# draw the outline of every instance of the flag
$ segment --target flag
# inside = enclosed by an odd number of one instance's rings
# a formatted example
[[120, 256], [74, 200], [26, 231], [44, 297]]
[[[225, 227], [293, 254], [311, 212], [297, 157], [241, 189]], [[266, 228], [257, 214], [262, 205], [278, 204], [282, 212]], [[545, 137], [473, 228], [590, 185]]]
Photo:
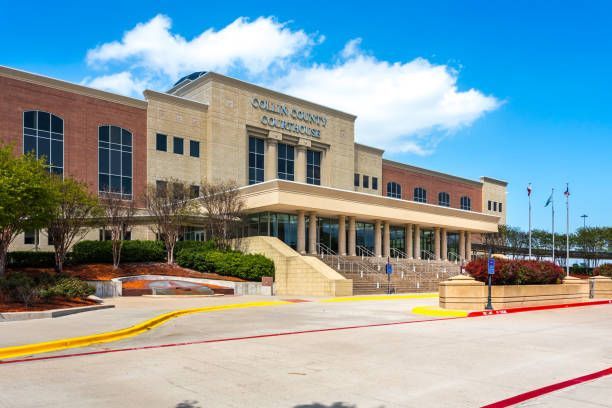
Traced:
[[570, 196], [569, 187], [568, 183], [566, 183], [566, 189], [564, 193], [565, 196], [568, 197]]
[[527, 187], [527, 192], [528, 196], [530, 196], [532, 191], [531, 184], [530, 182]]
[[553, 194], [551, 191], [551, 194], [547, 200], [545, 206], [546, 207], [552, 203], [553, 198]]

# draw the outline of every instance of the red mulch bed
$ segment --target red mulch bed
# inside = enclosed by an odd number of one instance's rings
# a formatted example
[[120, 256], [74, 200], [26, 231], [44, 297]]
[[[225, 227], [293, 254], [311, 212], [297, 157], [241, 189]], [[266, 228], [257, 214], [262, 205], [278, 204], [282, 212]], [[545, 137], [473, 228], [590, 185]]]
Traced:
[[[79, 278], [85, 280], [109, 280], [117, 277], [143, 275], [161, 275], [182, 277], [224, 280], [238, 282], [242, 282], [246, 281], [239, 278], [219, 275], [214, 273], [203, 273], [188, 269], [175, 265], [169, 265], [165, 263], [133, 263], [120, 265], [119, 269], [113, 270], [112, 264], [93, 264], [70, 266], [64, 268], [65, 273]], [[51, 268], [24, 268], [19, 271], [30, 273], [36, 273], [45, 272], [53, 274], [54, 270]]]
[[88, 306], [97, 304], [94, 300], [76, 298], [72, 299], [58, 298], [53, 298], [30, 306], [26, 308], [22, 303], [0, 303], [0, 313], [11, 312], [18, 312], [41, 311], [75, 307]]

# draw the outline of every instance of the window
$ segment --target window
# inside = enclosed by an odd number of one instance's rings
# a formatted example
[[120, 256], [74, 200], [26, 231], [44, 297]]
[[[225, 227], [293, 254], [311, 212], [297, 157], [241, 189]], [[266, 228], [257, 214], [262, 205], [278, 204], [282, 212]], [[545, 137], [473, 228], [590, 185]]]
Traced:
[[418, 187], [414, 189], [414, 201], [424, 203], [428, 202], [427, 201], [427, 192], [424, 188], [420, 187]]
[[198, 141], [190, 140], [190, 156], [193, 157], [200, 157], [200, 142]]
[[175, 137], [173, 139], [173, 152], [176, 154], [180, 154], [181, 156], [184, 152], [184, 142], [183, 138]]
[[156, 150], [158, 151], [162, 151], [166, 152], [167, 150], [167, 135], [158, 133], [156, 135]]
[[127, 130], [117, 126], [107, 125], [99, 126], [99, 184], [98, 186], [99, 192], [108, 192], [119, 194], [125, 199], [132, 199], [132, 133]]
[[321, 152], [311, 150], [307, 150], [307, 161], [306, 182], [309, 184], [320, 185], [321, 173]]
[[369, 188], [369, 176], [365, 175], [363, 177], [363, 188]]
[[493, 202], [493, 211], [497, 211], [497, 202]]
[[440, 192], [438, 195], [439, 206], [444, 206], [449, 207], [450, 205], [450, 197], [449, 193], [445, 192]]
[[374, 190], [378, 190], [378, 178], [376, 177], [372, 177], [372, 189]]
[[387, 196], [393, 198], [401, 199], [402, 196], [401, 185], [395, 182], [388, 182], [387, 185]]
[[502, 212], [502, 203], [499, 203], [498, 209], [499, 207], [499, 212]]
[[490, 200], [488, 200], [488, 210], [491, 211], [492, 209], [492, 201]]
[[197, 198], [199, 197], [200, 187], [197, 185], [192, 185], [191, 184], [189, 193], [191, 199]]
[[253, 137], [249, 137], [249, 184], [254, 184], [259, 183], [264, 181], [264, 140]]
[[460, 207], [462, 210], [466, 210], [470, 211], [471, 209], [471, 201], [470, 197], [464, 196], [463, 195], [460, 199]]
[[64, 147], [64, 124], [63, 119], [47, 112], [37, 111], [25, 111], [23, 114], [23, 154], [33, 153], [37, 159], [44, 159], [51, 173], [62, 175], [63, 171]]
[[27, 230], [25, 231], [24, 232], [24, 244], [28, 245], [32, 245], [36, 243], [36, 236], [38, 231], [34, 230]]
[[294, 181], [294, 146], [282, 143], [278, 143], [278, 173], [277, 177], [280, 179]]
[[156, 180], [156, 195], [158, 196], [164, 196], [167, 189], [167, 181], [160, 180]]
[[356, 173], [354, 175], [354, 185], [355, 187], [359, 187], [360, 185], [360, 174]]

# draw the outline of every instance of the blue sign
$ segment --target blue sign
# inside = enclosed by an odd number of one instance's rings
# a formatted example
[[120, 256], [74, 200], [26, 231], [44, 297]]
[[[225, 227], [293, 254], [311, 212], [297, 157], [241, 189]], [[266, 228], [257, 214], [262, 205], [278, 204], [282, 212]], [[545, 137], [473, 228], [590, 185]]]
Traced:
[[389, 263], [387, 263], [386, 266], [386, 273], [389, 275], [393, 274], [392, 273], [392, 265]]
[[489, 258], [488, 261], [488, 274], [490, 275], [494, 275], [495, 273], [495, 259], [493, 258]]

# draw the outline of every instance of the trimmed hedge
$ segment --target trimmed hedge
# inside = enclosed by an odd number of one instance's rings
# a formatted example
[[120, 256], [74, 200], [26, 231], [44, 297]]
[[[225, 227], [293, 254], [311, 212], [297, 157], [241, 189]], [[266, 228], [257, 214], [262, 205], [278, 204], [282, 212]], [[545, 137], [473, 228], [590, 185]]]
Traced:
[[189, 250], [194, 249], [205, 251], [215, 250], [219, 249], [216, 244], [213, 240], [206, 241], [177, 241], [174, 252], [176, 257], [180, 251], [187, 249]]
[[594, 275], [598, 275], [612, 277], [612, 263], [608, 263], [600, 266], [594, 269]]
[[23, 251], [16, 251], [8, 253], [8, 266], [14, 268], [20, 268], [29, 267], [38, 268], [55, 267], [55, 256], [54, 252]]
[[[133, 241], [124, 241], [120, 260], [122, 263], [137, 262], [163, 262], [166, 257], [165, 247], [161, 241], [145, 241], [135, 240]], [[81, 241], [74, 245], [72, 251], [71, 261], [76, 264], [97, 263], [112, 263], [112, 241]]]
[[63, 278], [60, 278], [53, 284], [45, 288], [41, 292], [41, 297], [46, 298], [54, 297], [77, 298], [82, 298], [95, 294], [95, 288], [80, 279], [72, 277], [67, 277]]
[[[492, 277], [492, 285], [526, 285], [549, 284], [557, 284], [561, 282], [565, 274], [563, 269], [557, 265], [550, 262], [540, 261], [518, 260], [495, 259], [495, 273]], [[466, 266], [466, 271], [478, 281], [487, 282], [488, 278], [487, 258], [480, 258], [469, 262]]]
[[263, 255], [245, 254], [235, 251], [230, 251], [224, 252], [217, 250], [204, 250], [196, 248], [185, 248], [178, 253], [176, 258], [178, 265], [187, 268], [196, 270], [202, 272], [211, 272], [226, 276], [231, 276], [253, 281], [258, 281], [265, 276], [274, 276], [274, 263]]

